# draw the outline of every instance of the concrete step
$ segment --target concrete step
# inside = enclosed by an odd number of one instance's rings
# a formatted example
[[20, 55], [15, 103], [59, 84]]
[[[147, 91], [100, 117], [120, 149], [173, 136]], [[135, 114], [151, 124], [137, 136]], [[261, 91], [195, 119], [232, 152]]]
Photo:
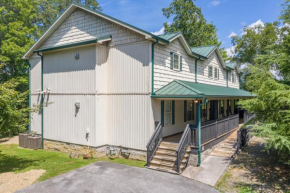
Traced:
[[[175, 157], [171, 156], [162, 156], [156, 155], [152, 158], [155, 160], [159, 160], [168, 161], [176, 162], [176, 158], [177, 159], [175, 155]], [[182, 159], [181, 163], [186, 163], [188, 156], [184, 156], [184, 158]]]
[[[150, 164], [151, 165], [152, 164], [161, 166], [168, 167], [176, 168], [176, 163], [175, 162], [161, 161], [152, 160]], [[180, 168], [184, 168], [185, 167], [185, 163], [181, 163]]]

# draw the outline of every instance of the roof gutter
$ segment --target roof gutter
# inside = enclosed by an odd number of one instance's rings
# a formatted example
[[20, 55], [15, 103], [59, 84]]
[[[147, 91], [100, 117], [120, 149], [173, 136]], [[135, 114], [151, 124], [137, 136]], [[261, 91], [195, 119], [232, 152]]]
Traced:
[[43, 127], [44, 123], [43, 110], [44, 97], [43, 90], [43, 56], [41, 53], [40, 55], [38, 51], [37, 54], [37, 55], [41, 57], [41, 101], [40, 105], [41, 109], [41, 147], [43, 150], [43, 135], [44, 137], [43, 133], [44, 129]]
[[151, 60], [152, 65], [150, 66], [152, 67], [151, 74], [152, 72], [151, 77], [152, 77], [151, 84], [151, 90], [152, 88], [151, 93], [151, 95], [155, 95], [154, 88], [154, 59], [155, 61], [154, 56], [154, 51], [155, 43], [156, 45], [159, 41], [159, 40], [157, 37], [156, 40], [153, 44], [152, 42], [152, 47], [151, 51], [152, 51], [151, 55], [152, 59], [151, 57], [152, 62]]

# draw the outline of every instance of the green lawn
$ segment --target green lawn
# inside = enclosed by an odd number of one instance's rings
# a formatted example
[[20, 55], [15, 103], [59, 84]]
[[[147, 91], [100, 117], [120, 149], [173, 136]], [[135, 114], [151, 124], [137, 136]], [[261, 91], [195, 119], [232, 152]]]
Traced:
[[0, 145], [0, 173], [9, 172], [24, 172], [33, 169], [41, 169], [46, 170], [46, 173], [40, 177], [39, 182], [61, 174], [69, 171], [89, 164], [94, 162], [101, 161], [107, 161], [126, 165], [140, 167], [144, 167], [147, 162], [140, 161], [130, 160], [118, 158], [111, 159], [107, 157], [103, 157], [95, 159], [91, 159], [85, 160], [81, 158], [75, 159], [69, 158], [69, 155], [64, 153], [42, 150], [33, 150], [18, 148], [18, 145]]

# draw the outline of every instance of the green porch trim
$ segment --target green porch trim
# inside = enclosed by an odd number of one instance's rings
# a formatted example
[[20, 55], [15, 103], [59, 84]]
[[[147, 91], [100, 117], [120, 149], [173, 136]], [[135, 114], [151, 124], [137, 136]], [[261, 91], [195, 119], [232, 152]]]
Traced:
[[37, 52], [37, 55], [41, 57], [41, 101], [40, 106], [41, 104], [40, 108], [41, 106], [41, 147], [43, 150], [44, 144], [43, 145], [44, 141], [44, 127], [43, 129], [44, 125], [44, 119], [43, 112], [44, 114], [43, 107], [44, 99], [43, 90], [44, 86], [43, 85], [43, 55], [39, 54], [39, 52]]
[[161, 123], [163, 127], [164, 125], [164, 101], [161, 101]]

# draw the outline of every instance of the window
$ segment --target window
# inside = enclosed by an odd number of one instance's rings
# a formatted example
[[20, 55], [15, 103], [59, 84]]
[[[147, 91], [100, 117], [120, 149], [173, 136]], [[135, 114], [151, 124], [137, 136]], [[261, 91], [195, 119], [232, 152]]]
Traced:
[[218, 68], [214, 68], [214, 75], [215, 79], [219, 79], [219, 69]]
[[237, 82], [235, 80], [235, 75], [236, 74], [232, 73], [232, 83], [233, 83]]
[[172, 101], [164, 101], [164, 125], [171, 125], [172, 123]]
[[182, 71], [182, 56], [176, 53], [170, 52], [171, 59], [170, 64], [170, 68], [173, 69]]
[[210, 77], [210, 79], [213, 75], [213, 67], [212, 66], [208, 66], [208, 77]]
[[187, 115], [186, 119], [187, 121], [194, 120], [194, 110], [193, 112], [194, 105], [193, 101], [189, 101], [187, 102], [187, 106], [186, 117]]
[[201, 117], [203, 121], [207, 121], [207, 103], [206, 105], [202, 105], [201, 108]]

